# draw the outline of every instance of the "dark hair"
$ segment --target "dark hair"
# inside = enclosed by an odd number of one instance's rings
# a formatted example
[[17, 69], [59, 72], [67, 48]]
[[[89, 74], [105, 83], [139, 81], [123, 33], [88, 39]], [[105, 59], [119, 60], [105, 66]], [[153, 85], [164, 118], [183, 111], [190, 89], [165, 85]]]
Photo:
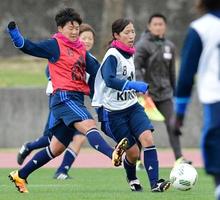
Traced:
[[123, 18], [119, 18], [121, 19], [118, 19], [112, 23], [112, 35], [114, 39], [114, 33], [117, 33], [118, 34], [123, 31], [126, 26], [130, 23], [133, 23], [132, 20]]
[[75, 21], [79, 23], [79, 26], [82, 22], [82, 20], [79, 14], [72, 8], [66, 8], [64, 9], [59, 11], [55, 17], [55, 19], [57, 26], [59, 26], [63, 27], [67, 24], [66, 23]]
[[162, 18], [163, 19], [165, 23], [167, 23], [167, 19], [166, 18], [163, 14], [159, 13], [155, 13], [151, 15], [148, 20], [148, 24], [150, 24], [153, 18]]
[[93, 26], [88, 25], [90, 24], [82, 23], [80, 26], [80, 28], [79, 35], [84, 32], [88, 31], [92, 32], [94, 39], [95, 37], [95, 30], [91, 27]]
[[199, 0], [197, 6], [198, 10], [202, 12], [212, 11], [220, 9], [220, 1], [218, 0]]

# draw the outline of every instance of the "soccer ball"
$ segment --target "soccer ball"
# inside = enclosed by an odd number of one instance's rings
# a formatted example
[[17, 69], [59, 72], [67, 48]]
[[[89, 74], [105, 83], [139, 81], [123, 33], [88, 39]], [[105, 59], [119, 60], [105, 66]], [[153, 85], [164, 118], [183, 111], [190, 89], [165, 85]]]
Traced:
[[175, 166], [174, 167], [171, 171], [170, 175], [170, 179], [172, 186], [176, 189], [183, 191], [189, 190], [196, 184], [198, 177], [197, 171], [196, 170], [192, 165], [184, 163], [183, 163]]

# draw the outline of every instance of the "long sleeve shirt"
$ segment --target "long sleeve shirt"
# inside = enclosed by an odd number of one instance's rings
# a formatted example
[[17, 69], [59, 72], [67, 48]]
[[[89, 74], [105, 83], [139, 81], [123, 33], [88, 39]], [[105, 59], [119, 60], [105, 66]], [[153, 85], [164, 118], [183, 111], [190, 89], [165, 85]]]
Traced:
[[[108, 57], [103, 64], [101, 70], [102, 76], [107, 86], [114, 89], [121, 91], [122, 91], [127, 81], [116, 78], [117, 64], [117, 60], [115, 56], [112, 55]], [[129, 58], [131, 56], [128, 53], [124, 52], [123, 51], [118, 49], [118, 50], [125, 58]]]
[[[207, 81], [204, 77], [208, 77], [207, 74], [207, 70], [213, 71], [212, 67], [217, 67], [210, 63], [209, 64], [210, 59], [214, 61], [217, 58], [212, 58], [207, 54], [207, 50], [208, 51], [213, 53], [215, 51], [214, 46], [210, 50], [210, 45], [206, 46], [203, 45], [211, 44], [210, 42], [214, 43], [216, 39], [210, 36], [204, 40], [203, 35], [208, 36], [207, 32], [203, 33], [204, 31], [203, 29], [208, 26], [212, 23], [212, 21], [206, 22], [208, 21], [202, 21], [196, 21], [196, 24], [192, 23], [188, 31], [186, 38], [184, 42], [184, 46], [182, 50], [180, 71], [179, 74], [176, 91], [175, 92], [175, 98], [176, 104], [175, 102], [176, 109], [175, 107], [176, 112], [180, 114], [184, 114], [188, 103], [189, 102], [196, 73], [200, 69], [199, 75], [200, 79], [200, 85], [198, 85], [200, 93], [201, 98], [205, 99], [209, 99], [207, 102], [211, 99], [217, 98], [219, 97], [207, 97], [207, 93], [203, 92], [205, 90], [209, 92], [207, 88], [204, 88], [205, 85], [209, 87], [211, 83]], [[212, 20], [216, 21], [220, 16], [220, 10], [215, 12], [209, 13], [198, 20]], [[201, 70], [199, 67], [205, 67], [206, 69]], [[199, 23], [201, 30], [195, 25], [199, 25], [197, 24]], [[206, 54], [202, 53], [206, 50]], [[213, 64], [218, 66], [218, 63]], [[208, 63], [204, 64], [204, 61]], [[211, 94], [217, 94], [215, 92]], [[215, 75], [215, 72], [213, 78], [210, 79], [213, 79]], [[203, 30], [201, 33], [199, 31]], [[201, 63], [201, 59], [203, 60]], [[208, 32], [211, 33], [213, 32]]]
[[[60, 53], [59, 47], [57, 41], [54, 39], [50, 39], [39, 42], [33, 42], [25, 38], [23, 47], [20, 50], [27, 54], [37, 57], [48, 59], [50, 62], [54, 63], [59, 59]], [[99, 66], [97, 66], [97, 62], [94, 58], [94, 57], [89, 54], [89, 52], [86, 52], [86, 69], [87, 73], [91, 75], [91, 76], [95, 76], [97, 72]]]

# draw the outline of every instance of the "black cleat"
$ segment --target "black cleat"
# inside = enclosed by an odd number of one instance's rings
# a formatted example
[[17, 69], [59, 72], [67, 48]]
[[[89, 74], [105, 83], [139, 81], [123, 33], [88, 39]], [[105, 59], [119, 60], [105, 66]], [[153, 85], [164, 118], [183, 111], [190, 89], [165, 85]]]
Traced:
[[60, 173], [55, 173], [54, 177], [52, 178], [59, 180], [64, 180], [71, 179], [71, 177], [66, 173], [58, 172]]
[[21, 149], [20, 149], [18, 154], [17, 155], [17, 163], [20, 165], [22, 165], [25, 159], [31, 152], [27, 147], [27, 143], [26, 143], [22, 145]]
[[158, 180], [156, 184], [155, 184], [151, 190], [153, 192], [163, 192], [169, 188], [171, 184], [171, 182], [170, 181], [166, 181], [163, 179], [159, 179], [161, 180]]
[[143, 190], [142, 186], [141, 185], [139, 180], [137, 179], [133, 180], [129, 180], [131, 181], [128, 180], [128, 181], [130, 188], [133, 192], [142, 192]]

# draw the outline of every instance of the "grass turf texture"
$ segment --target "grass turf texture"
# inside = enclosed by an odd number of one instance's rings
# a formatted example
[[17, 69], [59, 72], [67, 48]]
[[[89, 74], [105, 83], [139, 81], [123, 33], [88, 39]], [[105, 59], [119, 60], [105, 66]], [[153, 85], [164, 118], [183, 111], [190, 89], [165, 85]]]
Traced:
[[0, 67], [0, 86], [1, 88], [8, 87], [46, 87], [47, 80], [45, 74], [45, 69], [47, 64], [47, 60], [30, 57], [15, 57], [13, 58], [1, 58]]
[[[28, 185], [29, 193], [27, 194], [22, 194], [17, 191], [13, 183], [9, 181], [7, 176], [12, 169], [0, 169], [0, 199], [3, 200], [43, 200], [116, 200], [129, 200], [133, 199], [138, 200], [150, 199], [157, 200], [210, 200], [215, 198], [213, 193], [214, 189], [212, 179], [204, 173], [203, 169], [198, 169], [199, 179], [196, 185], [192, 190], [183, 192], [184, 191], [179, 191], [172, 188], [166, 192], [162, 193], [151, 193], [149, 187], [148, 181], [146, 177], [145, 171], [138, 171], [137, 173], [144, 188], [144, 192], [131, 192], [125, 179], [124, 173], [124, 169], [80, 169], [79, 168], [71, 170], [70, 175], [74, 178], [67, 180], [56, 180], [52, 179], [55, 169], [41, 169], [33, 173], [28, 179], [29, 183]], [[169, 177], [170, 169], [161, 169], [160, 173], [162, 177]]]

